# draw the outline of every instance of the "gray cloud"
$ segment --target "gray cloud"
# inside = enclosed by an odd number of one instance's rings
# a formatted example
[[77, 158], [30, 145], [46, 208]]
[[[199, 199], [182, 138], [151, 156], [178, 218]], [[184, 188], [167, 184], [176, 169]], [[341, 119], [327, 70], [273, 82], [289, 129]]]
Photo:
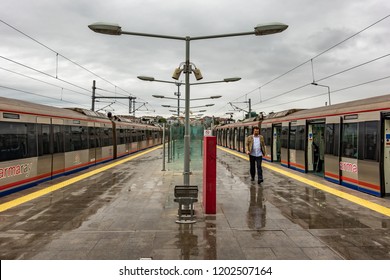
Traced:
[[[309, 1], [305, 0], [245, 1], [231, 0], [169, 1], [169, 5], [158, 0], [110, 1], [51, 1], [3, 0], [0, 19], [24, 32], [55, 51], [54, 53], [0, 22], [0, 52], [3, 57], [14, 60], [82, 87], [81, 89], [0, 58], [0, 67], [58, 85], [55, 87], [0, 69], [0, 85], [57, 98], [57, 101], [28, 94], [0, 88], [0, 95], [20, 98], [41, 103], [64, 107], [73, 105], [59, 100], [70, 100], [82, 106], [90, 107], [90, 90], [94, 79], [98, 86], [111, 92], [99, 91], [103, 95], [134, 94], [140, 102], [148, 102], [148, 108], [156, 111], [150, 114], [171, 115], [161, 104], [176, 105], [175, 101], [154, 99], [152, 93], [173, 97], [177, 88], [173, 85], [145, 82], [136, 79], [137, 75], [146, 75], [165, 80], [171, 80], [172, 71], [184, 60], [184, 42], [171, 40], [130, 36], [106, 36], [92, 32], [87, 26], [93, 22], [102, 21], [119, 23], [124, 30], [149, 33], [182, 36], [196, 36], [250, 31], [259, 23], [278, 21], [288, 24], [289, 28], [283, 33], [261, 37], [249, 36], [197, 41], [191, 41], [191, 59], [202, 71], [205, 81], [216, 80], [237, 75], [243, 79], [236, 83], [191, 87], [191, 97], [203, 97], [219, 94], [224, 96], [205, 114], [221, 116], [231, 109], [227, 102], [241, 102], [248, 98], [252, 99], [255, 111], [277, 111], [292, 107], [307, 107], [322, 106], [328, 97], [323, 96], [298, 102], [293, 101], [321, 93], [325, 89], [311, 86], [304, 87], [289, 94], [284, 93], [311, 82], [313, 78], [311, 64], [307, 63], [259, 89], [263, 85], [283, 74], [358, 31], [386, 16], [390, 3], [384, 0]], [[330, 51], [313, 60], [314, 79], [320, 79], [388, 53], [389, 48], [389, 18]], [[389, 68], [389, 57], [322, 81], [334, 90], [386, 76]], [[341, 102], [366, 97], [368, 91], [372, 95], [388, 94], [388, 80], [334, 93], [334, 102]], [[57, 60], [56, 51], [109, 81], [109, 83], [78, 67], [61, 57]], [[112, 106], [117, 113], [127, 113], [127, 107], [117, 103]], [[137, 116], [149, 113], [140, 111]], [[102, 101], [97, 107], [105, 106]]]

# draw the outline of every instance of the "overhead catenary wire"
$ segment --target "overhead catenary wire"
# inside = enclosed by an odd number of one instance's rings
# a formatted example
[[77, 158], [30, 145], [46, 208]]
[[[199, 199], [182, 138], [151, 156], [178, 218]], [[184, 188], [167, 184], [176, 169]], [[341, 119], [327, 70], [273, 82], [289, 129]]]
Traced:
[[[260, 107], [260, 111], [261, 110], [277, 106], [280, 106], [293, 103], [298, 102], [305, 100], [314, 98], [325, 95], [328, 95], [328, 92], [324, 92], [326, 93], [322, 93], [310, 96], [306, 96], [302, 98], [294, 100], [291, 100], [287, 102], [276, 104], [270, 106], [264, 107]], [[357, 87], [365, 85], [372, 83], [381, 81], [390, 78], [390, 76], [386, 76], [384, 77], [383, 77], [368, 81], [353, 85], [338, 89], [330, 91], [330, 93], [334, 93], [346, 90]], [[259, 104], [258, 102], [257, 104], [253, 104], [255, 105]]]
[[[54, 53], [56, 56], [56, 71], [55, 76], [35, 68], [9, 58], [2, 56], [0, 56], [3, 59], [36, 72], [46, 76], [60, 81], [88, 92], [90, 92], [90, 88], [85, 88], [76, 84], [63, 79], [58, 77], [58, 58], [59, 56], [78, 66], [79, 67], [84, 70], [115, 87], [115, 88], [127, 93], [126, 95], [116, 91], [115, 92], [100, 88], [98, 88], [102, 91], [113, 93], [116, 95], [126, 96], [124, 97], [130, 96], [135, 97], [134, 95], [111, 82], [76, 62], [61, 54], [45, 44], [42, 43], [31, 36], [11, 25], [4, 21], [0, 19], [0, 23], [1, 22], [32, 40], [38, 44]], [[49, 85], [59, 87], [63, 89], [63, 87], [55, 85], [51, 83], [48, 83], [38, 79], [30, 77], [26, 75], [9, 70], [4, 68], [2, 69], [19, 75], [45, 83]], [[90, 97], [90, 95], [81, 93], [73, 90], [67, 89], [73, 92], [86, 96]], [[120, 102], [115, 102], [117, 103], [127, 107], [128, 106]], [[115, 100], [115, 96], [113, 96], [113, 100]], [[140, 100], [144, 99], [138, 98]]]
[[[51, 83], [20, 73], [12, 70], [1, 67], [0, 68], [0, 69], [14, 74], [40, 82], [54, 87], [62, 89], [61, 90], [61, 97], [63, 93], [63, 90], [65, 90], [82, 95], [89, 97], [90, 97], [90, 94], [88, 94], [80, 92], [67, 88]], [[21, 92], [32, 94], [37, 96], [51, 98], [46, 96], [37, 94], [22, 90], [14, 89], [10, 87], [8, 87], [2, 86], [2, 88], [12, 89]], [[127, 108], [129, 106], [128, 105], [118, 101], [115, 103], [122, 105], [122, 106]], [[99, 88], [99, 90], [101, 90], [107, 92], [116, 93], [111, 91]], [[113, 96], [112, 99], [115, 100], [115, 96]], [[34, 70], [27, 66], [25, 67], [27, 67], [32, 70]], [[52, 99], [57, 100], [56, 98], [52, 98]], [[40, 72], [42, 72], [36, 69], [34, 69]], [[62, 98], [59, 100], [63, 100]], [[50, 73], [49, 76], [50, 78]]]
[[[59, 56], [77, 66], [98, 78], [104, 81], [130, 95], [132, 95], [131, 93], [127, 91], [116, 85], [110, 81], [104, 78], [92, 71], [78, 63], [67, 57], [56, 51], [50, 47], [22, 31], [10, 24], [1, 19], [0, 18], [0, 22], [1, 22], [9, 27], [14, 30], [30, 39], [38, 44], [54, 53], [56, 55], [57, 65], [58, 68], [58, 56]], [[56, 77], [58, 76], [57, 69], [56, 70]]]
[[[388, 53], [388, 54], [380, 56], [376, 58], [370, 60], [351, 67], [335, 73], [322, 78], [317, 80], [318, 81], [322, 81], [335, 76], [342, 74], [357, 68], [368, 64], [390, 56], [390, 53]], [[264, 99], [260, 102], [255, 103], [252, 105], [257, 105], [257, 104], [266, 102], [273, 99], [277, 98], [292, 92], [303, 88], [307, 86], [311, 85], [311, 83], [308, 83], [303, 85], [287, 91], [273, 96], [269, 98], [265, 99]]]
[[[272, 83], [277, 80], [278, 80], [287, 75], [306, 64], [313, 61], [313, 59], [317, 58], [323, 55], [333, 49], [337, 47], [367, 30], [390, 17], [390, 15], [387, 15], [362, 29], [355, 33], [321, 52], [307, 60], [290, 69], [282, 74], [276, 77], [261, 85], [250, 91], [245, 93], [234, 99], [231, 102], [238, 100]], [[345, 70], [317, 80], [317, 81], [321, 81], [334, 76], [345, 72], [364, 65], [371, 62], [375, 61], [379, 59], [382, 59], [390, 55], [390, 54], [386, 54], [385, 56], [379, 57], [367, 62], [353, 67], [353, 68]], [[292, 92], [302, 88], [308, 85], [308, 84], [301, 86], [285, 92], [274, 97], [262, 100], [262, 103], [268, 100], [273, 99]], [[253, 104], [255, 105], [259, 103]]]
[[90, 96], [85, 93], [83, 93], [67, 88], [65, 88], [61, 86], [51, 83], [35, 78], [18, 72], [8, 69], [1, 67], [0, 68], [0, 69], [17, 75], [23, 76], [23, 77], [31, 79], [39, 82], [44, 83], [51, 86], [67, 90], [71, 92], [73, 92], [81, 95]]
[[78, 88], [84, 90], [88, 92], [90, 92], [90, 89], [87, 89], [83, 87], [67, 81], [56, 77], [52, 75], [42, 71], [35, 68], [22, 63], [16, 61], [5, 57], [4, 56], [0, 56], [0, 58], [8, 61], [36, 72], [46, 76], [60, 81]]
[[16, 91], [32, 95], [37, 96], [54, 100], [68, 103], [75, 104], [79, 106], [80, 106], [80, 103], [76, 103], [71, 101], [65, 100], [62, 97], [61, 99], [49, 96], [46, 96], [41, 94], [35, 93], [28, 91], [14, 88], [6, 86], [0, 85], [0, 88], [4, 88], [4, 89]]
[[[49, 77], [65, 83], [88, 92], [90, 92], [90, 88], [85, 88], [81, 86], [58, 77], [58, 57], [61, 57], [98, 78], [106, 82], [115, 87], [115, 89], [118, 89], [128, 94], [123, 94], [115, 91], [115, 94], [123, 96], [133, 96], [131, 93], [113, 83], [78, 63], [56, 51], [52, 48], [41, 42], [29, 35], [8, 23], [1, 19], [0, 18], [0, 22], [1, 22], [14, 30], [30, 39], [38, 44], [43, 47], [54, 53], [56, 57], [56, 71], [55, 76], [22, 63], [6, 57], [0, 56], [3, 59], [36, 72]], [[30, 77], [26, 75], [2, 68], [4, 70], [32, 79], [53, 86], [61, 88], [63, 92], [64, 87], [63, 87], [34, 78]], [[85, 94], [69, 89], [65, 89], [76, 93], [90, 97], [90, 94]], [[128, 106], [122, 103], [120, 104], [127, 107]], [[19, 91], [21, 92], [28, 93], [27, 91]], [[39, 96], [38, 93], [34, 95]], [[115, 97], [112, 98], [115, 100]]]

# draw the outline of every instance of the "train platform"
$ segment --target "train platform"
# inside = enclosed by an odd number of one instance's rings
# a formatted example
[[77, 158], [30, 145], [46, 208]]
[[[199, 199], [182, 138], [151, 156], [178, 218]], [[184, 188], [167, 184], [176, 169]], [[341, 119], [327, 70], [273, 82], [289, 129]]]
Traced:
[[162, 172], [162, 150], [160, 146], [69, 176], [62, 177], [29, 189], [0, 198], [0, 259], [5, 260], [135, 260], [142, 259], [165, 260], [294, 260], [390, 260], [390, 199], [374, 197], [327, 182], [318, 176], [298, 173], [275, 164], [263, 162], [264, 181], [261, 185], [250, 181], [248, 162], [245, 155], [219, 148], [217, 154], [217, 214], [205, 215], [202, 203], [202, 172], [194, 170], [191, 176], [191, 185], [199, 185], [199, 201], [195, 204], [196, 224], [177, 224], [178, 203], [174, 202], [174, 186], [183, 184], [183, 174], [172, 164], [166, 164], [166, 170]]

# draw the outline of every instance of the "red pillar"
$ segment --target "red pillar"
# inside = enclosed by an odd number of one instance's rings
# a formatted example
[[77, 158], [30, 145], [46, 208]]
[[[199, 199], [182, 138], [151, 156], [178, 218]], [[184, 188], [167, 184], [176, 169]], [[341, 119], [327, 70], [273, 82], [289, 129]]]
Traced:
[[204, 145], [203, 152], [204, 150], [203, 159], [203, 205], [205, 210], [205, 214], [216, 214], [216, 136], [204, 136]]

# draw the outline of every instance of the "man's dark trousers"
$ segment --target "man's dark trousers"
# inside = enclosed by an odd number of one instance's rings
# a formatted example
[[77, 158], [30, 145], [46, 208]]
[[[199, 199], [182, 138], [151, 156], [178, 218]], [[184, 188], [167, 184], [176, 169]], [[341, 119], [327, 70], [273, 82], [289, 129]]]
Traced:
[[263, 180], [262, 169], [262, 156], [258, 157], [257, 157], [250, 155], [249, 154], [250, 160], [250, 173], [252, 178], [255, 178], [255, 163], [257, 167], [258, 181]]

